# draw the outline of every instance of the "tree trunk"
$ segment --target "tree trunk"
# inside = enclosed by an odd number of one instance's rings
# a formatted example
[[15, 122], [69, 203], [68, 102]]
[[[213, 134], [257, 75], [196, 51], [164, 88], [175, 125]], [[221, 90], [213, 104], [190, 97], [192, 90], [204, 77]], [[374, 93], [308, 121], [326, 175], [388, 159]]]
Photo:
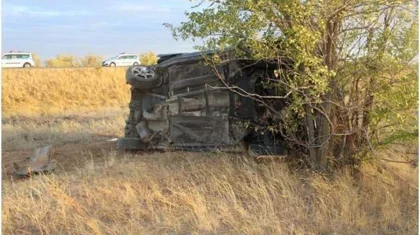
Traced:
[[[318, 145], [320, 146], [318, 149], [316, 160], [319, 169], [322, 170], [326, 170], [328, 167], [328, 157], [331, 153], [330, 145], [329, 141], [331, 140], [330, 136], [330, 134], [331, 136], [329, 123], [327, 117], [330, 116], [331, 110], [331, 105], [328, 103], [323, 103], [322, 107], [324, 114], [318, 114], [318, 124], [319, 122], [318, 130], [319, 128], [318, 135]], [[328, 99], [332, 95], [328, 94], [327, 94], [325, 98]]]
[[[337, 92], [337, 83], [334, 78], [330, 78], [329, 84], [330, 90], [324, 95], [323, 100], [324, 101], [320, 108], [323, 113], [319, 113], [318, 116], [319, 131], [318, 132], [318, 143], [320, 147], [317, 153], [317, 158], [316, 162], [321, 170], [326, 170], [328, 167], [328, 156], [331, 156], [331, 145], [330, 141], [332, 140], [329, 120], [331, 116], [332, 112], [331, 102], [334, 97], [333, 92]], [[323, 51], [324, 49], [324, 61], [329, 71], [335, 71], [337, 64], [337, 52], [336, 48], [337, 42], [337, 34], [339, 27], [339, 19], [336, 17], [327, 22], [326, 26]]]
[[310, 160], [312, 163], [316, 163], [318, 162], [317, 155], [316, 144], [315, 137], [315, 133], [314, 120], [310, 105], [309, 104], [305, 104], [305, 106], [306, 118], [305, 116], [307, 130], [308, 138], [308, 145]]

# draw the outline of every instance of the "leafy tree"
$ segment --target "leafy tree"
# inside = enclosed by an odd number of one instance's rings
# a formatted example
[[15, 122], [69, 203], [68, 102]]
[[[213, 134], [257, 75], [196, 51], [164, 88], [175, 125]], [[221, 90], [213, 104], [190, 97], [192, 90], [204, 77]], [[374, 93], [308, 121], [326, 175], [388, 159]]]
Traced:
[[[233, 0], [229, 1], [211, 0], [198, 3], [203, 9], [185, 13], [189, 20], [177, 26], [166, 24], [172, 31], [176, 39], [200, 39], [204, 41], [203, 45], [196, 47], [202, 50], [215, 49], [222, 51], [228, 48], [235, 50], [235, 58], [276, 59], [280, 62], [289, 61], [287, 72], [283, 69], [285, 65], [279, 63], [280, 78], [279, 89], [293, 92], [287, 97], [289, 104], [278, 123], [277, 130], [286, 129], [282, 132], [291, 147], [303, 149], [301, 153], [322, 170], [336, 164], [354, 164], [360, 162], [358, 156], [362, 156], [377, 146], [409, 136], [416, 137], [417, 123], [414, 116], [417, 106], [417, 68], [409, 63], [418, 52], [418, 41], [417, 8], [414, 1], [402, 0], [325, 0], [321, 1], [277, 0]], [[215, 66], [224, 61], [219, 58], [210, 62]]]
[[71, 55], [57, 55], [56, 58], [51, 59], [46, 61], [46, 67], [52, 68], [65, 67], [79, 67], [80, 65], [79, 61], [74, 57]]
[[35, 63], [36, 68], [37, 67], [41, 67], [43, 66], [42, 61], [38, 55], [34, 53], [32, 53], [32, 58]]
[[145, 53], [140, 56], [140, 60], [142, 65], [152, 65], [157, 64], [157, 59], [158, 61], [157, 55], [153, 52], [148, 52], [146, 53]]
[[91, 55], [85, 55], [81, 60], [81, 66], [88, 67], [96, 67], [101, 66], [102, 60], [103, 62], [103, 57], [99, 56]]

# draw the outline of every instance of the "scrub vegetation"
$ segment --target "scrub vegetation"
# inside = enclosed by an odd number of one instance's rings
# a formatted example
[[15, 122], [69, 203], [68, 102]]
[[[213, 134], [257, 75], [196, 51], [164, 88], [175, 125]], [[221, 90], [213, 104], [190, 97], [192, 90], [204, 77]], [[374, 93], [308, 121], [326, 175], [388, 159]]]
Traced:
[[[220, 56], [207, 59], [217, 73], [217, 66], [233, 59], [269, 60], [278, 63], [278, 75], [273, 86], [274, 94], [259, 94], [255, 100], [266, 107], [271, 107], [272, 129], [282, 134], [290, 148], [298, 151], [305, 161], [322, 171], [346, 165], [359, 165], [364, 157], [368, 156], [372, 149], [394, 142], [417, 139], [418, 131], [416, 114], [418, 103], [418, 76], [416, 55], [418, 55], [418, 20], [417, 3], [409, 0], [399, 0], [299, 1], [295, 0], [275, 1], [271, 0], [251, 1], [229, 1], [225, 2], [209, 0], [198, 3], [199, 8], [192, 8], [186, 14], [188, 20], [177, 25], [166, 24], [172, 31], [175, 38], [184, 40], [188, 39], [204, 42], [199, 48], [203, 50], [214, 49], [222, 51]], [[267, 97], [274, 96], [287, 104], [283, 110], [276, 110], [276, 103]], [[235, 51], [234, 56], [222, 55], [224, 50]], [[273, 80], [268, 72], [258, 79]], [[232, 86], [232, 90], [240, 91]]]

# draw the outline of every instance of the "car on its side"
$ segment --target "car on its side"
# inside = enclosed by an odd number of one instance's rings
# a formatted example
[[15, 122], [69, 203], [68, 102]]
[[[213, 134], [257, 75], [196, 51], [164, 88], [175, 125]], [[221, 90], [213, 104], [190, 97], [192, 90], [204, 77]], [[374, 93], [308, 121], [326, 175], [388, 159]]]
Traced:
[[139, 65], [140, 63], [140, 59], [138, 54], [132, 53], [120, 53], [118, 55], [106, 60], [102, 62], [102, 66], [107, 67], [124, 66], [128, 66]]
[[130, 110], [124, 131], [125, 136], [118, 139], [117, 145], [119, 149], [131, 150], [152, 149], [164, 149], [199, 150], [228, 149], [240, 146], [246, 146], [249, 153], [260, 155], [273, 154], [287, 156], [287, 151], [285, 140], [279, 132], [269, 130], [281, 116], [281, 112], [286, 104], [283, 100], [266, 98], [277, 94], [276, 86], [279, 80], [275, 73], [279, 66], [278, 61], [272, 60], [227, 59], [215, 68], [205, 62], [217, 55], [221, 58], [228, 58], [230, 52], [224, 53], [212, 51], [203, 52], [183, 53], [159, 55], [158, 65], [150, 66], [139, 65], [128, 67], [126, 74], [126, 82], [131, 85], [131, 101], [129, 105]]
[[2, 55], [1, 61], [2, 67], [7, 68], [24, 68], [35, 67], [35, 63], [32, 57], [32, 53], [22, 52], [10, 52]]

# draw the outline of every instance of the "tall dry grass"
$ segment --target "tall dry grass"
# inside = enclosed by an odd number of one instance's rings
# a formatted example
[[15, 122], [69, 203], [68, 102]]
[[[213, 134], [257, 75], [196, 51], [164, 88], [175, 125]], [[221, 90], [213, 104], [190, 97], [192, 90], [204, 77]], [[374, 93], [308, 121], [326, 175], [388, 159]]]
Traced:
[[403, 164], [392, 168], [407, 175], [403, 180], [386, 171], [378, 172], [375, 166], [368, 164], [364, 166], [362, 177], [357, 181], [347, 172], [341, 172], [331, 178], [316, 174], [290, 171], [286, 165], [278, 163], [257, 163], [239, 155], [186, 153], [151, 153], [147, 154], [119, 156], [114, 152], [103, 155], [103, 162], [91, 161], [84, 167], [72, 172], [58, 172], [53, 175], [38, 176], [23, 182], [8, 181], [3, 184], [3, 207], [2, 226], [4, 234], [417, 234], [418, 212], [417, 190], [409, 184], [417, 185], [417, 170]]
[[80, 113], [71, 112], [41, 117], [3, 117], [2, 124], [2, 148], [3, 152], [30, 149], [44, 145], [61, 145], [71, 143], [77, 143], [88, 144], [94, 141], [103, 140], [107, 140], [113, 137], [124, 136], [124, 130], [125, 120], [128, 114], [128, 108], [103, 108], [103, 109], [87, 112], [78, 112]]
[[129, 86], [125, 82], [125, 72], [126, 68], [65, 68], [43, 69], [32, 68], [34, 69], [4, 69], [2, 72], [2, 112], [3, 116], [29, 116], [38, 115], [55, 114], [85, 110], [91, 110], [100, 109], [104, 107], [126, 107], [130, 98]]

